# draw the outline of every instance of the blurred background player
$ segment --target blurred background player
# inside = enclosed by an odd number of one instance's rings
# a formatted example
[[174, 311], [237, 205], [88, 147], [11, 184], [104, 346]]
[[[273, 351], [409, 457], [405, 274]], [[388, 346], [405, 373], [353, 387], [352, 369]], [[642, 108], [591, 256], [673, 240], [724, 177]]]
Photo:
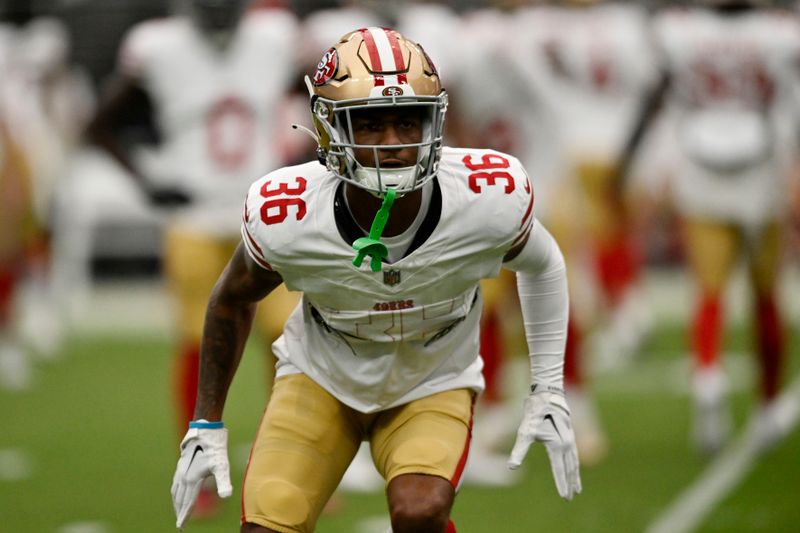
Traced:
[[36, 225], [36, 235], [29, 255], [25, 302], [24, 327], [26, 342], [41, 356], [51, 357], [55, 355], [69, 326], [68, 304], [55, 255], [62, 229], [57, 222], [58, 196], [64, 187], [64, 179], [75, 149], [80, 143], [83, 131], [93, 112], [95, 101], [94, 91], [84, 69], [71, 61], [71, 38], [63, 22], [54, 17], [36, 16], [26, 23], [19, 35], [19, 70], [11, 99], [15, 102], [13, 115], [13, 130], [20, 140], [31, 166], [32, 196]]
[[[498, 0], [484, 6], [474, 7], [461, 13], [457, 34], [450, 41], [460, 43], [458, 48], [449, 47], [444, 57], [449, 58], [442, 70], [448, 89], [453, 86], [454, 109], [448, 111], [447, 135], [461, 145], [471, 147], [488, 147], [499, 151], [520, 154], [525, 160], [526, 169], [536, 180], [536, 199], [546, 197], [540, 193], [551, 181], [557, 157], [551, 143], [552, 115], [538, 100], [539, 90], [528, 85], [529, 81], [513, 75], [507, 59], [514, 47], [515, 18], [529, 2], [522, 0]], [[524, 393], [524, 383], [516, 383], [515, 355], [525, 353], [524, 341], [519, 334], [520, 317], [515, 302], [517, 297], [514, 277], [502, 271], [498, 278], [481, 280], [481, 289], [484, 296], [484, 309], [481, 319], [480, 349], [484, 364], [485, 390], [476, 406], [476, 419], [481, 420], [474, 433], [474, 452], [470, 457], [471, 477], [482, 484], [509, 485], [519, 481], [518, 473], [497, 471], [495, 452], [503, 452], [514, 430], [516, 416], [516, 399]], [[534, 70], [543, 71], [536, 54], [526, 54], [526, 64]], [[519, 29], [528, 34], [532, 29], [521, 25]], [[543, 205], [540, 211], [546, 217], [548, 207]], [[536, 145], [535, 156], [532, 155], [531, 145]], [[458, 105], [459, 100], [470, 105]]]
[[308, 71], [313, 71], [319, 61], [320, 54], [326, 50], [332, 42], [336, 42], [343, 34], [354, 27], [368, 27], [374, 23], [387, 26], [390, 22], [385, 13], [379, 13], [373, 8], [377, 1], [361, 0], [338, 0], [327, 8], [315, 9], [303, 18], [301, 27], [303, 38], [299, 44], [302, 50], [303, 63], [308, 66]]
[[710, 0], [682, 9], [667, 9], [655, 15], [652, 31], [662, 58], [663, 81], [649, 99], [622, 166], [625, 170], [647, 127], [663, 103], [675, 151], [671, 188], [676, 206], [682, 217], [686, 257], [697, 293], [690, 340], [693, 356], [692, 390], [694, 399], [693, 440], [700, 451], [715, 452], [725, 443], [732, 426], [726, 395], [729, 386], [721, 359], [724, 322], [724, 291], [740, 256], [745, 256], [752, 297], [760, 375], [760, 410], [754, 419], [766, 442], [777, 436], [770, 409], [781, 384], [785, 342], [782, 317], [775, 295], [781, 256], [781, 236], [786, 211], [787, 177], [797, 157], [797, 68], [800, 57], [800, 29], [796, 16], [762, 6], [763, 2], [735, 0]]
[[[574, 413], [576, 436], [584, 465], [599, 462], [607, 453], [608, 443], [584, 380], [588, 352], [587, 333], [596, 324], [607, 327], [615, 341], [606, 348], [619, 362], [634, 346], [635, 329], [644, 329], [646, 321], [633, 328], [637, 321], [628, 317], [637, 306], [637, 317], [644, 317], [634, 284], [638, 266], [626, 222], [618, 204], [611, 204], [614, 167], [636, 116], [637, 105], [655, 74], [648, 66], [647, 13], [635, 4], [576, 1], [555, 5], [528, 1], [514, 12], [512, 37], [504, 39], [497, 51], [496, 71], [489, 79], [506, 79], [502, 101], [512, 129], [510, 136], [539, 185], [536, 193], [547, 209], [542, 215], [565, 253], [571, 280], [571, 310], [565, 364], [565, 378]], [[628, 336], [623, 343], [621, 333]]]
[[[5, 158], [3, 165], [3, 265], [0, 269], [4, 322], [8, 326], [11, 314], [16, 318], [14, 328], [19, 386], [31, 380], [31, 355], [49, 359], [57, 354], [62, 335], [61, 303], [55, 293], [50, 261], [51, 234], [54, 226], [54, 200], [60, 176], [87, 120], [93, 101], [91, 88], [81, 70], [69, 62], [70, 39], [64, 25], [56, 18], [35, 16], [28, 5], [19, 3], [8, 18], [14, 24], [4, 24], [0, 30], [0, 110]], [[9, 338], [10, 330], [6, 327], [4, 337]], [[13, 302], [15, 311], [8, 311]]]
[[[557, 31], [549, 31], [543, 47], [548, 68], [545, 87], [551, 92], [546, 101], [555, 108], [560, 146], [564, 164], [558, 191], [559, 202], [552, 214], [554, 225], [564, 228], [565, 246], [574, 250], [574, 276], [587, 279], [575, 286], [581, 291], [573, 298], [576, 308], [574, 331], [578, 348], [583, 336], [591, 347], [594, 367], [615, 366], [628, 360], [634, 355], [651, 325], [650, 312], [641, 290], [639, 275], [643, 254], [624, 205], [613, 189], [616, 163], [635, 122], [641, 99], [657, 80], [648, 33], [648, 13], [641, 4], [626, 2], [571, 0], [555, 15], [558, 19]], [[588, 335], [595, 331], [600, 342], [592, 344]]]
[[[281, 153], [281, 135], [292, 130], [281, 114], [281, 105], [299, 74], [296, 70], [297, 18], [285, 9], [260, 8], [247, 13], [248, 3], [244, 0], [186, 0], [174, 17], [143, 22], [131, 29], [122, 43], [117, 71], [88, 129], [89, 140], [106, 150], [138, 182], [153, 204], [170, 212], [163, 242], [163, 266], [169, 289], [175, 297], [178, 341], [176, 348], [175, 391], [178, 407], [178, 427], [186, 427], [194, 410], [203, 321], [208, 295], [240, 238], [239, 229], [242, 200], [251, 182], [282, 164], [288, 155]], [[136, 157], [124, 139], [125, 125], [151, 115], [159, 141], [157, 151], [147, 160]], [[261, 305], [260, 323], [269, 342], [275, 338], [297, 298], [283, 289]], [[198, 502], [200, 514], [213, 500], [210, 491]], [[274, 361], [267, 362], [270, 380]]]
[[[0, 387], [7, 390], [18, 391], [28, 388], [31, 380], [30, 362], [20, 340], [17, 320], [18, 316], [15, 295], [19, 280], [24, 272], [27, 250], [31, 245], [34, 234], [33, 208], [30, 188], [31, 184], [29, 166], [24, 153], [10, 133], [6, 110], [0, 104], [0, 207], [0, 292]], [[0, 81], [4, 78], [7, 57], [2, 56], [10, 43], [4, 40], [4, 29], [0, 26]], [[4, 88], [0, 82], [0, 92]]]

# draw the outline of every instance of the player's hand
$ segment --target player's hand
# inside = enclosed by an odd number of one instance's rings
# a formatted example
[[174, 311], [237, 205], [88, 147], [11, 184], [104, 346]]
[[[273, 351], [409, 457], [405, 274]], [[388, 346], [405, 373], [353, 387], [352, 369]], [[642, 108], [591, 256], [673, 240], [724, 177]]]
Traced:
[[573, 429], [570, 420], [570, 412], [563, 393], [542, 390], [533, 392], [525, 401], [523, 419], [518, 431], [517, 438], [508, 462], [509, 468], [515, 469], [520, 466], [533, 442], [542, 442], [547, 450], [554, 479], [560, 496], [570, 501], [574, 495], [581, 492], [581, 486], [578, 457]]
[[[180, 445], [181, 453], [173, 480], [171, 491], [174, 507], [177, 519], [176, 528], [182, 529], [193, 508], [204, 480], [212, 474], [216, 481], [218, 495], [223, 498], [231, 496], [232, 490], [230, 479], [230, 471], [227, 450], [227, 429], [223, 428], [212, 429], [196, 428], [190, 428]], [[200, 423], [208, 423], [201, 420]]]
[[149, 187], [146, 191], [147, 196], [151, 204], [157, 207], [169, 208], [186, 206], [192, 202], [192, 197], [185, 190], [175, 187]]

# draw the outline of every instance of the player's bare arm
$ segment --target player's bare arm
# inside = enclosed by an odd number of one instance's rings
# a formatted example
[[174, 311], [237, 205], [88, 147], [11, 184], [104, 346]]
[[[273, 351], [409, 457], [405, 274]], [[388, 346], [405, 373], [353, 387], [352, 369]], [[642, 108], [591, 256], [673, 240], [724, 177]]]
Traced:
[[643, 102], [633, 130], [624, 147], [619, 159], [616, 178], [614, 184], [617, 192], [622, 191], [625, 186], [633, 159], [649, 128], [661, 111], [672, 83], [670, 73], [662, 72], [661, 78], [645, 97]]
[[154, 123], [154, 109], [151, 96], [138, 78], [124, 74], [117, 74], [110, 82], [96, 113], [86, 129], [87, 140], [104, 151], [128, 172], [128, 174], [146, 194], [154, 205], [168, 207], [184, 205], [190, 202], [192, 198], [186, 191], [171, 187], [155, 187], [136, 163], [122, 136], [122, 132], [126, 127], [147, 125], [148, 130], [152, 133], [154, 142], [158, 142], [159, 132]]
[[195, 419], [220, 420], [229, 386], [238, 366], [252, 322], [257, 303], [283, 282], [279, 274], [265, 269], [255, 263], [240, 243], [212, 292], [207, 310], [201, 349], [201, 362]]
[[130, 155], [119, 138], [119, 129], [125, 125], [151, 115], [152, 107], [150, 97], [137, 80], [129, 76], [123, 75], [113, 77], [98, 107], [97, 112], [87, 127], [86, 132], [87, 140], [107, 152], [110, 156], [127, 170], [138, 180], [143, 179], [139, 171], [135, 166]]
[[189, 425], [189, 429], [181, 444], [181, 455], [171, 489], [177, 519], [176, 526], [182, 529], [195, 504], [203, 480], [210, 475], [215, 476], [219, 497], [228, 497], [232, 494], [227, 453], [227, 430], [221, 421], [222, 413], [229, 386], [239, 364], [246, 339], [249, 334], [257, 302], [268, 294], [282, 282], [280, 275], [258, 266], [248, 255], [241, 242], [215, 286], [209, 301], [201, 349], [201, 361], [195, 418]]

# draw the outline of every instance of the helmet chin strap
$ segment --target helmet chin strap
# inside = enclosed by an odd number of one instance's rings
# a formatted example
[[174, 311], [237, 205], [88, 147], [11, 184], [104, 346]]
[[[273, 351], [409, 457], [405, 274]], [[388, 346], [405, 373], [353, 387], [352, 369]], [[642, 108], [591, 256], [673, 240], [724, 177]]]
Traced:
[[389, 213], [396, 196], [396, 190], [392, 188], [387, 188], [384, 196], [382, 205], [376, 214], [371, 226], [369, 237], [363, 237], [356, 240], [352, 246], [356, 250], [357, 254], [353, 261], [353, 266], [360, 267], [368, 254], [371, 258], [370, 261], [370, 267], [373, 272], [380, 272], [382, 260], [388, 256], [388, 247], [379, 241], [388, 220]]

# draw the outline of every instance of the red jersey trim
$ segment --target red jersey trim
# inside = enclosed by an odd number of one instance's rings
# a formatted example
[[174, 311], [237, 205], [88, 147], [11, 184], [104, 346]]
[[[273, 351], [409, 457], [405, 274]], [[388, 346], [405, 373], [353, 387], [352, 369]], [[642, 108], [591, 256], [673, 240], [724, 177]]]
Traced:
[[530, 196], [529, 204], [521, 222], [520, 227], [521, 228], [525, 226], [525, 225], [529, 220], [530, 215], [531, 215], [534, 203], [534, 196], [532, 192], [531, 191]]
[[263, 253], [260, 248], [250, 234], [249, 231], [245, 225], [242, 225], [242, 232], [244, 236], [243, 241], [251, 257], [264, 269], [272, 271], [273, 269], [271, 265], [263, 258]]
[[455, 470], [454, 474], [450, 481], [451, 484], [456, 490], [460, 484], [466, 465], [471, 444], [473, 425], [475, 400], [475, 396], [473, 396], [472, 400], [468, 430], [467, 436], [463, 451]]
[[533, 226], [531, 218], [531, 222], [527, 225], [525, 229], [523, 229], [513, 241], [511, 246], [512, 248], [521, 242], [528, 237], [532, 229]]

